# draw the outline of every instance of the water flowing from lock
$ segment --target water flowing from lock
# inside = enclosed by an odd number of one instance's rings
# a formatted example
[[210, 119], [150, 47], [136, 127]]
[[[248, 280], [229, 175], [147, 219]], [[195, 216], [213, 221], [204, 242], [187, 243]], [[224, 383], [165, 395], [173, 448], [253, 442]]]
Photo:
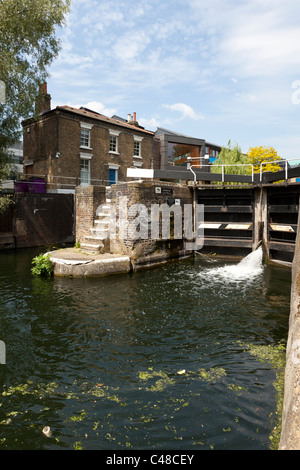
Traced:
[[214, 267], [212, 268], [210, 267], [200, 272], [199, 275], [201, 278], [216, 282], [231, 283], [238, 283], [238, 284], [246, 282], [247, 283], [251, 282], [263, 273], [263, 251], [261, 246], [241, 260], [239, 263], [233, 264], [225, 264], [225, 266]]

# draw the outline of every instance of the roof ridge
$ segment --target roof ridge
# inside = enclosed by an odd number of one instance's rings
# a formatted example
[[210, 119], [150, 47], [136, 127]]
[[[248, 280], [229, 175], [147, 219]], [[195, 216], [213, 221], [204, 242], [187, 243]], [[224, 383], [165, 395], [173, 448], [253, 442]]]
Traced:
[[156, 134], [154, 132], [134, 125], [127, 122], [120, 121], [114, 118], [109, 117], [102, 114], [91, 111], [88, 111], [84, 109], [76, 108], [72, 106], [68, 105], [63, 105], [61, 106], [57, 106], [56, 110], [57, 109], [64, 109], [68, 110], [69, 109], [83, 115], [91, 115], [92, 118], [97, 119], [101, 121], [102, 120], [112, 121], [122, 126], [128, 127], [137, 131], [143, 132], [151, 134]]

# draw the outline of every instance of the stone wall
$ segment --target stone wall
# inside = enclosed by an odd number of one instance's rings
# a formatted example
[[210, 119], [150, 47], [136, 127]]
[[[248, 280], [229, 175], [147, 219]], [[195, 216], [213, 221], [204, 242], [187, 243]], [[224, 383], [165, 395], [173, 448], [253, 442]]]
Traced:
[[[284, 398], [282, 420], [282, 429], [279, 450], [300, 450], [300, 234], [298, 230], [295, 251], [292, 267], [291, 307], [290, 311], [289, 330], [286, 357], [285, 381], [284, 392]], [[300, 222], [298, 218], [298, 227]]]

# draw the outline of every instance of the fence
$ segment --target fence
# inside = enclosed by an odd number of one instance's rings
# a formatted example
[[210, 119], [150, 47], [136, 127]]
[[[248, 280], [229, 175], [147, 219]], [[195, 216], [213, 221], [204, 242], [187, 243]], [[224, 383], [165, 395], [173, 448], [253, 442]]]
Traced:
[[4, 192], [39, 193], [43, 193], [50, 192], [54, 190], [60, 190], [60, 192], [74, 192], [76, 187], [82, 185], [97, 185], [109, 187], [111, 184], [110, 180], [96, 179], [91, 179], [88, 184], [79, 178], [66, 176], [44, 175], [33, 174], [27, 180], [20, 174], [20, 178], [15, 180], [4, 181], [2, 185], [2, 189]]
[[[284, 179], [285, 182], [287, 182], [289, 178], [289, 169], [292, 166], [290, 162], [294, 162], [297, 164], [294, 166], [299, 168], [299, 178], [300, 176], [300, 158], [294, 158], [290, 159], [284, 159], [273, 161], [265, 161], [260, 164], [259, 175], [259, 182], [262, 183], [263, 181], [263, 172], [264, 166], [278, 163], [279, 164], [284, 165], [284, 173], [283, 177], [280, 172], [279, 179]], [[245, 167], [245, 173], [240, 173], [237, 177], [242, 175], [247, 176], [251, 175], [251, 183], [257, 182], [255, 179], [255, 174], [258, 174], [253, 170], [256, 165], [250, 164], [202, 164], [201, 168], [207, 167], [212, 168], [221, 168], [221, 173], [222, 177], [221, 180], [223, 184], [225, 181], [226, 167]], [[193, 164], [193, 159], [190, 159], [190, 163], [188, 163], [187, 168], [193, 173], [194, 177], [194, 184], [197, 180], [197, 174], [193, 170], [193, 168], [199, 168], [199, 164]], [[265, 170], [266, 173], [269, 173], [269, 170]], [[249, 172], [249, 166], [252, 169]], [[211, 170], [209, 174], [212, 174]]]
[[[203, 180], [214, 181], [224, 184], [226, 179], [225, 175], [231, 175], [230, 181], [234, 183], [236, 175], [236, 183], [243, 183], [242, 178], [247, 177], [246, 184], [262, 183], [264, 173], [270, 173], [265, 167], [270, 164], [278, 163], [285, 169], [272, 174], [272, 178], [270, 182], [276, 181], [276, 176], [278, 172], [278, 180], [284, 180], [286, 183], [290, 177], [300, 177], [300, 158], [287, 159], [283, 160], [279, 160], [272, 162], [266, 161], [261, 163], [259, 172], [255, 171], [255, 165], [251, 164], [204, 164], [200, 166], [199, 159], [195, 160], [190, 158], [186, 169], [193, 173], [194, 182], [196, 185], [197, 180]], [[27, 180], [22, 175], [18, 180], [14, 181], [12, 187], [7, 192], [29, 192], [33, 193], [54, 192], [58, 190], [60, 192], [74, 192], [76, 187], [82, 185], [96, 185], [109, 187], [112, 183], [111, 181], [102, 179], [90, 179], [88, 183], [79, 177], [75, 177], [50, 175], [30, 175]], [[235, 175], [230, 173], [230, 168], [242, 167], [245, 171]], [[211, 171], [212, 168], [221, 168], [221, 172], [215, 173]], [[200, 176], [199, 171], [207, 167], [208, 170]], [[1, 188], [5, 188], [5, 183], [4, 181]], [[215, 180], [213, 179], [214, 173], [216, 176]], [[296, 163], [294, 168], [292, 162]], [[149, 177], [143, 175], [142, 178]], [[193, 168], [198, 170], [196, 173]], [[118, 181], [120, 184], [122, 181]]]

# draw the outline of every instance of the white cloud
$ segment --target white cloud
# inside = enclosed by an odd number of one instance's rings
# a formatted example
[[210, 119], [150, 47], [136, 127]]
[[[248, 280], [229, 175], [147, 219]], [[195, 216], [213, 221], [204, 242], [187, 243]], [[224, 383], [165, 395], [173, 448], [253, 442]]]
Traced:
[[145, 118], [141, 118], [138, 120], [139, 124], [149, 130], [153, 130], [154, 131], [159, 127], [162, 125], [160, 120], [159, 120], [155, 117], [153, 117], [149, 119]]
[[132, 60], [142, 54], [145, 49], [150, 42], [150, 38], [145, 32], [141, 31], [135, 31], [133, 32], [128, 32], [123, 35], [119, 37], [112, 49], [114, 58], [115, 56], [122, 61]]
[[111, 108], [107, 107], [101, 102], [96, 101], [92, 101], [85, 104], [77, 105], [73, 107], [79, 108], [82, 106], [87, 108], [91, 110], [91, 111], [95, 111], [106, 116], [110, 117], [115, 114], [117, 112], [115, 108]]
[[80, 107], [84, 107], [90, 110], [104, 115], [105, 116], [110, 117], [115, 114], [117, 113], [117, 112], [116, 108], [112, 108], [108, 107], [101, 102], [97, 101], [92, 101], [84, 103], [79, 103], [81, 104], [75, 103], [74, 105], [74, 101], [63, 102], [59, 102], [56, 100], [52, 100], [52, 109], [56, 108], [58, 106], [62, 106], [64, 105], [72, 107], [78, 109], [80, 109]]
[[163, 105], [163, 107], [171, 110], [172, 111], [176, 111], [180, 113], [181, 113], [181, 119], [186, 119], [186, 118], [198, 121], [204, 119], [204, 116], [200, 113], [195, 112], [192, 107], [186, 104], [182, 103], [174, 103], [176, 104], [168, 105]]

